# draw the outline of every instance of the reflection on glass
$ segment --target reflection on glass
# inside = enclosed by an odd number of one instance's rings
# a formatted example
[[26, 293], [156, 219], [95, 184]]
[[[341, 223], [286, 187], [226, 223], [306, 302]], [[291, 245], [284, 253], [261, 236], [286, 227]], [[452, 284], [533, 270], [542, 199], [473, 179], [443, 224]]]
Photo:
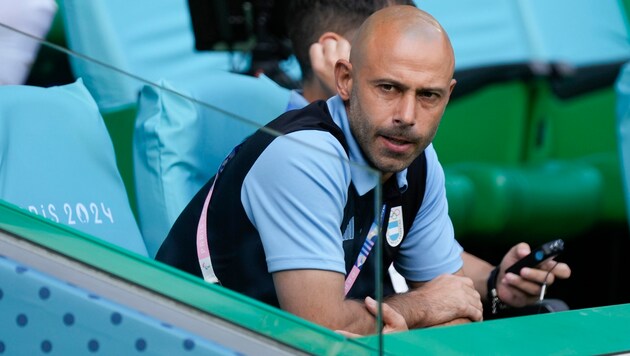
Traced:
[[[46, 86], [71, 84], [80, 78], [97, 104], [113, 144], [118, 173], [122, 179], [126, 193], [149, 257], [154, 258], [173, 224], [195, 195], [217, 171], [221, 163], [233, 148], [260, 129], [269, 137], [280, 135], [282, 129], [261, 127], [287, 110], [290, 91], [281, 87], [266, 77], [256, 78], [232, 73], [219, 69], [212, 69], [203, 73], [204, 81], [194, 81], [145, 78], [102, 58], [92, 58], [84, 54], [71, 51], [53, 43], [43, 41], [42, 54], [49, 53], [64, 57], [72, 69], [71, 76], [57, 80], [46, 76], [48, 72], [37, 67], [46, 61], [40, 58], [32, 73], [39, 73], [39, 77], [31, 77], [29, 84], [39, 84]], [[343, 167], [341, 173], [362, 176], [375, 187], [367, 196], [356, 196], [356, 208], [367, 213], [377, 235], [382, 229], [382, 217], [384, 213], [380, 200], [379, 174], [370, 168], [354, 162], [348, 162], [342, 150], [336, 153], [309, 140], [309, 136], [291, 135], [282, 135], [288, 141], [286, 154], [302, 151], [301, 156], [316, 163], [324, 161], [336, 166]], [[364, 285], [366, 295], [374, 296], [377, 301], [382, 300], [381, 236], [375, 236], [375, 248], [368, 254], [372, 261], [362, 273], [362, 279], [375, 281]], [[349, 221], [343, 221], [337, 232], [341, 236], [342, 232], [360, 239], [347, 247], [349, 253], [358, 252], [357, 243], [362, 244], [367, 231]], [[78, 209], [84, 221], [92, 205], [85, 205], [85, 209]], [[330, 172], [322, 171], [322, 176], [311, 183], [321, 184]], [[380, 331], [381, 317], [377, 315], [374, 331]], [[262, 191], [269, 189], [269, 184], [262, 183], [257, 187]], [[311, 228], [295, 226], [302, 229], [301, 234], [306, 236]], [[316, 206], [322, 202], [314, 198], [311, 203]], [[16, 32], [34, 42], [32, 37]], [[344, 197], [348, 191], [342, 191], [340, 196]], [[343, 215], [343, 207], [336, 207]], [[108, 218], [106, 212], [100, 217]], [[362, 305], [363, 299], [356, 303]]]

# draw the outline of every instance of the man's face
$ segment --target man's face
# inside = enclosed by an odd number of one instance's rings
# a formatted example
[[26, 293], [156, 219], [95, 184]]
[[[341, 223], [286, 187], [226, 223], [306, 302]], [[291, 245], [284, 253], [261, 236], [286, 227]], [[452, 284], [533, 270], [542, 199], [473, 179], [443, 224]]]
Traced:
[[385, 41], [373, 46], [368, 45], [366, 53], [358, 65], [353, 67], [348, 110], [349, 122], [354, 135], [367, 158], [375, 167], [385, 174], [398, 172], [408, 167], [431, 142], [435, 135], [455, 82], [452, 78], [453, 60], [450, 48], [438, 39], [425, 39], [418, 42], [411, 34], [390, 42]]

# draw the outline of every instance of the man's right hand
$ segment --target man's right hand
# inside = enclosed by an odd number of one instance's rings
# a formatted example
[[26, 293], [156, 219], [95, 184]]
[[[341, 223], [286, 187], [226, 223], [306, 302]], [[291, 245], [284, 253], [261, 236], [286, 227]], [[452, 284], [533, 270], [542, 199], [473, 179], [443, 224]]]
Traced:
[[[388, 299], [388, 303], [406, 317], [409, 328], [459, 324], [462, 320], [481, 321], [483, 316], [483, 308], [479, 293], [475, 290], [473, 282], [470, 278], [459, 275], [444, 274], [428, 282], [420, 283], [410, 283], [411, 291], [404, 294], [409, 294], [403, 303]], [[410, 303], [411, 299], [418, 303]]]
[[309, 53], [311, 64], [315, 77], [319, 80], [323, 87], [328, 91], [330, 95], [334, 95], [336, 86], [334, 72], [336, 62], [340, 59], [349, 60], [351, 45], [343, 36], [333, 32], [326, 32], [319, 38], [318, 42], [311, 45]]

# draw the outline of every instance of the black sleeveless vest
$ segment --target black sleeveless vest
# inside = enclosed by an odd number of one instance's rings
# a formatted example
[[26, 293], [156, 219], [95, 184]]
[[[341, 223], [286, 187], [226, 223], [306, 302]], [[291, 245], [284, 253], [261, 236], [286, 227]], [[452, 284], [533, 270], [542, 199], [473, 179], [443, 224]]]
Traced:
[[[241, 203], [240, 192], [245, 177], [260, 155], [276, 137], [265, 130], [258, 130], [241, 145], [236, 155], [227, 163], [216, 184], [207, 215], [208, 242], [214, 271], [223, 286], [275, 306], [279, 306], [271, 274], [267, 270], [265, 255], [259, 234], [248, 218]], [[195, 196], [176, 221], [157, 254], [156, 259], [193, 274], [202, 277], [196, 250], [196, 230], [205, 199], [213, 182], [214, 176]], [[423, 200], [426, 183], [426, 158], [424, 152], [409, 166], [407, 175], [408, 187], [404, 194], [399, 191], [395, 175], [382, 186], [382, 198], [386, 208], [383, 229], [387, 229], [387, 221], [392, 207], [401, 206], [403, 212], [404, 232], [409, 231]], [[351, 183], [340, 229], [342, 235], [352, 219], [354, 237], [343, 242], [347, 275], [356, 260], [376, 213], [374, 190], [360, 197]], [[319, 101], [311, 104], [301, 110], [287, 112], [267, 125], [267, 129], [283, 134], [304, 130], [314, 130], [327, 131], [337, 139], [348, 154], [348, 146], [342, 131], [334, 122], [324, 101]], [[376, 251], [374, 247], [347, 297], [354, 298], [375, 297]], [[384, 296], [394, 293], [387, 269], [395, 258], [400, 245], [393, 247], [383, 242], [385, 234], [383, 230], [377, 241], [382, 243], [382, 274], [384, 281]]]

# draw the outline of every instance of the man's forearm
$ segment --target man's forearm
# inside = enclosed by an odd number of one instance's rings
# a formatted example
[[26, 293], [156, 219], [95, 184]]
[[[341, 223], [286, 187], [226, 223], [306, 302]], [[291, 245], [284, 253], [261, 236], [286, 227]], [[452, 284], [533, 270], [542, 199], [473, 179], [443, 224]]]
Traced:
[[280, 305], [282, 309], [318, 324], [334, 330], [343, 330], [357, 334], [370, 334], [376, 331], [376, 319], [366, 308], [363, 300], [344, 299], [344, 275], [339, 273], [321, 270], [290, 270], [274, 273], [273, 276]]

